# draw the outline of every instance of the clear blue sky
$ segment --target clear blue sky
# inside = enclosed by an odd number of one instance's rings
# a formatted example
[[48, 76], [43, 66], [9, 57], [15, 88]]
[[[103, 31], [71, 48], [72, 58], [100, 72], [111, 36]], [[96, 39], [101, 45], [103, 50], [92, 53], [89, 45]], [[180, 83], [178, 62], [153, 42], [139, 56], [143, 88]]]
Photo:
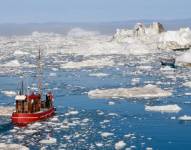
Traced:
[[42, 22], [94, 22], [121, 21], [139, 19], [178, 19], [191, 18], [191, 0], [0, 0], [0, 23], [4, 23], [11, 22], [15, 23]]

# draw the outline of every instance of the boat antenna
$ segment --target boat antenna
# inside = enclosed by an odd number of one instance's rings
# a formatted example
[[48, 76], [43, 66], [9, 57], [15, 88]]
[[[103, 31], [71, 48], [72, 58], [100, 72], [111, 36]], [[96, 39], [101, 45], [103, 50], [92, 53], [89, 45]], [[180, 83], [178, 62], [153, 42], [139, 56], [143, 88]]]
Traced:
[[41, 55], [41, 49], [39, 45], [38, 54], [38, 58], [37, 63], [38, 61], [38, 70], [37, 68], [38, 72], [38, 76], [37, 74], [38, 78], [38, 92], [42, 97], [42, 68]]

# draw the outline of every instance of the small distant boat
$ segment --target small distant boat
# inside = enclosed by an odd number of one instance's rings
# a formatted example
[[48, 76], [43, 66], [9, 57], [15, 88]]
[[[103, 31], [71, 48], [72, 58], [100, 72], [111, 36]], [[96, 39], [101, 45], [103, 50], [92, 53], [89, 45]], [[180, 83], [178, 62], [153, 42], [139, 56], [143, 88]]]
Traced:
[[161, 65], [165, 66], [169, 66], [175, 68], [175, 58], [160, 58]]
[[38, 79], [38, 91], [36, 94], [33, 90], [30, 94], [25, 94], [24, 91], [24, 85], [22, 80], [21, 88], [18, 95], [17, 94], [15, 98], [16, 102], [16, 111], [12, 113], [12, 118], [11, 116], [12, 123], [20, 126], [24, 126], [28, 124], [46, 119], [54, 115], [55, 113], [55, 109], [53, 103], [53, 99], [54, 101], [53, 95], [51, 91], [47, 92], [45, 100], [43, 100], [42, 87], [41, 79], [40, 78], [42, 73], [41, 72], [41, 62], [40, 64], [41, 55], [40, 48], [39, 50], [39, 54], [38, 61], [39, 59], [38, 68], [38, 74], [39, 72]]

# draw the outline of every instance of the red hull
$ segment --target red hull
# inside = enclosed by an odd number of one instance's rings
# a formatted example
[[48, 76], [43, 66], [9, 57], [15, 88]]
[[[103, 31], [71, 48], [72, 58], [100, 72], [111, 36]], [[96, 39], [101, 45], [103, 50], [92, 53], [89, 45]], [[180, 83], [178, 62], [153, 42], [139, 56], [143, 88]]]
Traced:
[[32, 113], [18, 113], [14, 112], [12, 115], [11, 120], [12, 118], [12, 123], [18, 125], [25, 125], [38, 121], [46, 119], [54, 115], [55, 113], [55, 108], [53, 107], [46, 110], [47, 111]]

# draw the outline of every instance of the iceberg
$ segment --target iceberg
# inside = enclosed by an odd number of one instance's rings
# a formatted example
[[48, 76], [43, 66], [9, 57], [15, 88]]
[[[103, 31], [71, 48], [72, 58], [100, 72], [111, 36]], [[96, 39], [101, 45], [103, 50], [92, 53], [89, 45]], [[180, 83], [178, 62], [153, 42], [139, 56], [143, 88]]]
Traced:
[[180, 30], [176, 31], [169, 31], [162, 33], [159, 39], [159, 42], [174, 42], [181, 46], [181, 45], [183, 46], [191, 44], [191, 30], [188, 28], [181, 28]]
[[173, 94], [169, 91], [167, 91], [163, 90], [155, 85], [150, 85], [150, 84], [143, 87], [124, 88], [110, 89], [97, 89], [89, 91], [88, 94], [89, 97], [94, 99], [109, 98], [142, 98], [148, 99], [149, 98], [167, 97], [172, 95]]
[[115, 64], [114, 61], [109, 58], [103, 58], [99, 59], [94, 59], [84, 60], [80, 62], [70, 62], [63, 64], [62, 63], [60, 67], [63, 69], [74, 69], [89, 68], [102, 68], [108, 66], [113, 66]]
[[158, 112], [167, 113], [178, 113], [181, 109], [178, 105], [174, 104], [175, 105], [170, 105], [156, 106], [145, 106], [145, 110], [148, 111]]

